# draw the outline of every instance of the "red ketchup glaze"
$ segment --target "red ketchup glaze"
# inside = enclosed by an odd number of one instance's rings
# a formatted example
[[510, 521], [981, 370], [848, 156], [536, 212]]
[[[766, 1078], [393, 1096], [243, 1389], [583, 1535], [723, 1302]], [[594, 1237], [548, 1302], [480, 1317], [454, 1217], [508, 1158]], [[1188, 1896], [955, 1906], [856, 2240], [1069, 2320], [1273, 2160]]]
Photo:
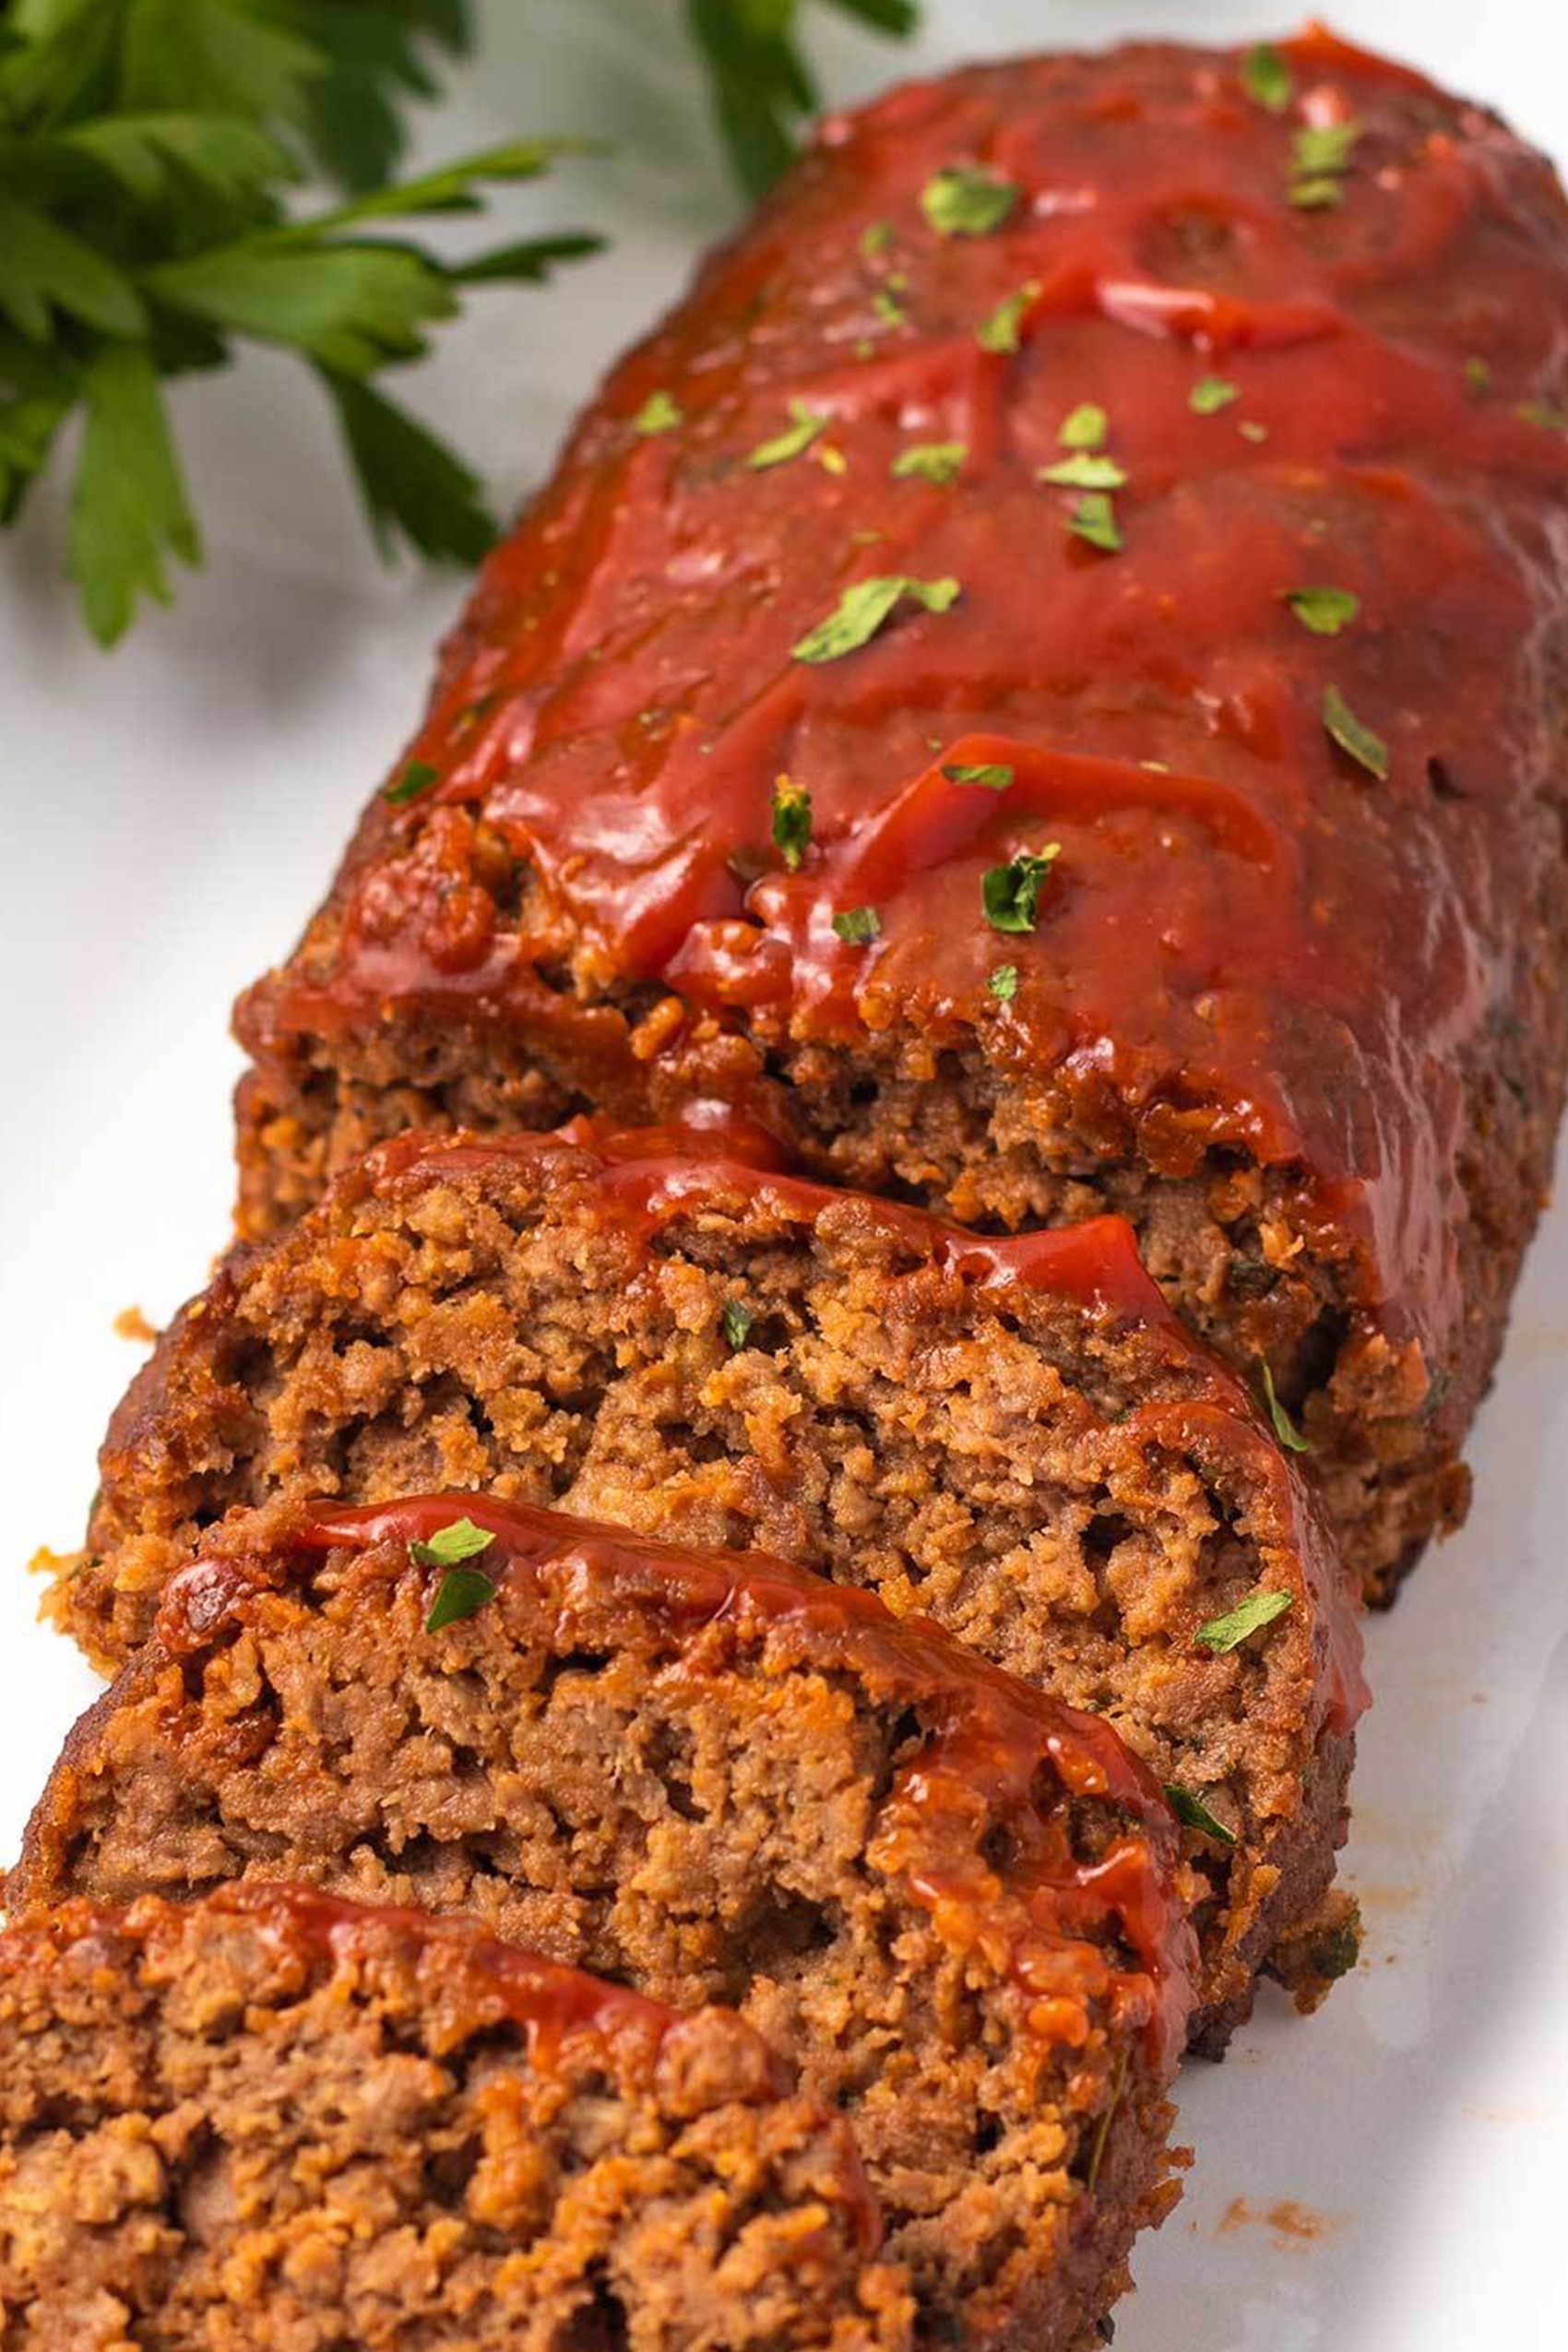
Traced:
[[[1108, 2000], [1121, 2023], [1143, 2028], [1151, 2065], [1163, 2078], [1182, 2050], [1198, 1962], [1180, 1889], [1177, 1834], [1159, 1788], [1109, 1727], [972, 1657], [922, 1619], [895, 1619], [875, 1596], [760, 1554], [683, 1550], [601, 1525], [473, 1492], [450, 1492], [364, 1506], [309, 1505], [298, 1535], [307, 1549], [405, 1547], [467, 1515], [495, 1538], [474, 1563], [495, 1581], [549, 1575], [564, 1640], [607, 1584], [645, 1621], [654, 1617], [680, 1639], [723, 1620], [747, 1630], [809, 1628], [808, 1657], [829, 1671], [836, 1663], [923, 1712], [923, 1746], [899, 1771], [879, 1813], [873, 1865], [900, 1873], [946, 1940], [986, 1944], [1032, 2002], [1028, 2022], [1043, 2039], [1077, 2041], [1087, 2029], [1086, 1999]], [[1126, 1831], [1095, 1866], [1076, 1860], [1057, 1806], [1033, 1793], [1045, 1765], [1068, 1798], [1103, 1798], [1128, 1818]], [[1004, 1817], [1019, 1839], [1018, 1858], [1002, 1872], [980, 1850], [988, 1823]], [[1109, 1933], [1121, 1937], [1137, 1965], [1121, 1967], [1102, 1947]], [[170, 1587], [160, 1629], [179, 1624], [178, 1578]]]
[[846, 1211], [890, 1234], [915, 1258], [985, 1293], [1018, 1286], [1144, 1329], [1194, 1386], [1192, 1399], [1139, 1406], [1129, 1417], [1129, 1430], [1241, 1463], [1265, 1486], [1282, 1524], [1295, 1538], [1314, 1610], [1320, 1703], [1327, 1728], [1347, 1733], [1370, 1704], [1360, 1611], [1351, 1581], [1315, 1503], [1263, 1423], [1258, 1405], [1236, 1372], [1192, 1332], [1146, 1270], [1131, 1224], [1113, 1215], [998, 1239], [980, 1236], [920, 1209], [778, 1171], [784, 1150], [764, 1128], [716, 1106], [700, 1105], [683, 1122], [653, 1129], [620, 1129], [604, 1121], [576, 1119], [555, 1135], [521, 1134], [482, 1140], [408, 1133], [376, 1148], [346, 1182], [369, 1188], [476, 1177], [511, 1163], [543, 1170], [552, 1162], [588, 1190], [601, 1218], [613, 1219], [637, 1251], [675, 1219], [737, 1198], [749, 1209], [810, 1229], [825, 1213]]
[[[514, 1028], [540, 1050], [611, 1058], [624, 1099], [655, 1078], [594, 998], [617, 979], [667, 983], [688, 1008], [654, 1056], [677, 1079], [692, 1020], [781, 1044], [861, 1040], [907, 1023], [935, 1045], [973, 1043], [1004, 1072], [1109, 1087], [1133, 1121], [1166, 1102], [1204, 1111], [1209, 1140], [1307, 1173], [1323, 1215], [1353, 1236], [1366, 1311], [1443, 1353], [1457, 1321], [1459, 1060], [1503, 999], [1536, 852], [1527, 814], [1557, 759], [1538, 677], [1543, 639], [1565, 619], [1560, 543], [1568, 442], [1520, 407], [1562, 397], [1568, 215], [1550, 168], [1483, 113], [1315, 28], [1287, 46], [1296, 97], [1277, 115], [1246, 95], [1238, 53], [1158, 46], [975, 67], [830, 120], [782, 196], [701, 273], [690, 299], [614, 371], [546, 492], [486, 567], [411, 754], [439, 776], [412, 803], [374, 813], [310, 953], [253, 995], [243, 1027], [260, 1058], [407, 1010]], [[1106, 554], [1067, 529], [1076, 492], [1041, 483], [1067, 412], [1086, 401], [1106, 409], [1123, 551]], [[871, 643], [818, 667], [790, 654], [850, 582], [882, 574], [959, 582], [950, 611], [900, 604]], [[938, 236], [921, 214], [921, 191], [950, 164], [976, 164], [1018, 189], [1013, 214], [990, 234]], [[986, 868], [1058, 843], [1033, 933], [999, 935], [981, 913]], [[1288, 196], [1300, 131], [1359, 125], [1337, 204], [1301, 209]], [[781, 772], [812, 795], [813, 843], [793, 874], [769, 842], [771, 790]], [[1389, 747], [1383, 782], [1330, 742], [1322, 714], [1331, 685]], [[1324, 583], [1356, 594], [1360, 615], [1336, 637], [1308, 634], [1283, 598]], [[481, 833], [536, 875], [517, 918], [482, 883]], [[827, 421], [809, 449], [760, 470], [746, 457], [788, 424], [793, 400]], [[952, 483], [892, 476], [900, 450], [951, 440], [967, 452]], [[976, 329], [1022, 290], [1016, 351], [983, 349]], [[942, 768], [988, 759], [1015, 770], [1006, 791], [954, 784]], [[869, 946], [840, 941], [831, 916], [870, 903], [881, 921]], [[632, 421], [656, 388], [683, 412], [674, 431], [639, 434]], [[1217, 374], [1237, 397], [1205, 415], [1190, 395]], [[987, 986], [1000, 963], [1018, 968], [1010, 1002]]]

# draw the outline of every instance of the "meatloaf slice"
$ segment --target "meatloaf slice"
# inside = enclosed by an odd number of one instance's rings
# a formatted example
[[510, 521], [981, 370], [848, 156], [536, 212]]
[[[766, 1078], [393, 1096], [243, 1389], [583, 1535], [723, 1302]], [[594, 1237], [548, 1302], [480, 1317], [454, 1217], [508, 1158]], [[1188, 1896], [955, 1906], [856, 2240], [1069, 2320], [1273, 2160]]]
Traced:
[[874, 2262], [876, 2217], [847, 2127], [817, 2105], [786, 2094], [779, 2066], [753, 2030], [719, 2008], [687, 2017], [498, 1942], [468, 1923], [337, 1903], [300, 1889], [255, 1884], [181, 1907], [149, 1897], [119, 1913], [76, 1902], [0, 1935], [0, 2310], [7, 2352], [510, 2352], [526, 2344], [564, 2352], [907, 2351], [912, 2308], [897, 2272]]
[[[1214, 1889], [1204, 1917], [1206, 2033], [1243, 2013], [1265, 1961], [1312, 1996], [1349, 1953], [1329, 1888], [1360, 1689], [1353, 1600], [1308, 1497], [1233, 1374], [1188, 1336], [1141, 1267], [1124, 1223], [988, 1242], [909, 1210], [694, 1152], [649, 1158], [645, 1138], [583, 1143], [523, 1136], [503, 1146], [399, 1138], [343, 1176], [320, 1207], [267, 1247], [241, 1251], [172, 1329], [115, 1416], [85, 1558], [55, 1586], [54, 1610], [96, 1657], [117, 1660], [148, 1628], [159, 1591], [207, 1524], [232, 1507], [302, 1491], [370, 1502], [455, 1484], [600, 1515], [686, 1543], [759, 1547], [933, 1616], [991, 1658], [1112, 1722], [1158, 1775], [1200, 1802], [1189, 1840]], [[1218, 1633], [1238, 1609], [1283, 1611], [1230, 1647]]]
[[1174, 1824], [1157, 1787], [1109, 1728], [987, 1666], [936, 1629], [895, 1620], [873, 1597], [754, 1556], [682, 1553], [604, 1526], [461, 1494], [351, 1510], [284, 1503], [224, 1524], [167, 1589], [155, 1637], [79, 1727], [36, 1813], [10, 1893], [24, 1907], [77, 1895], [113, 1903], [136, 1887], [185, 1899], [225, 1879], [287, 1876], [346, 1897], [475, 1915], [493, 1930], [678, 2006], [727, 2002], [799, 2065], [802, 2090], [849, 2116], [886, 2219], [888, 2259], [909, 2267], [924, 2342], [1074, 2346], [1119, 2286], [1134, 2227], [1164, 2210], [1165, 2086], [1185, 2036], [1195, 1957]]
[[1153, 1272], [1195, 1325], [1247, 1367], [1259, 1353], [1319, 1447], [1334, 1514], [1374, 1593], [1467, 1498], [1459, 1450], [1499, 1347], [1521, 1254], [1547, 1185], [1568, 1056], [1568, 210], [1553, 170], [1486, 112], [1317, 29], [1285, 45], [1267, 103], [1249, 85], [1244, 51], [1160, 45], [987, 62], [830, 119], [784, 185], [588, 405], [552, 481], [484, 568], [429, 701], [295, 951], [241, 1002], [236, 1025], [254, 1063], [239, 1100], [244, 1217], [253, 1234], [296, 1212], [347, 1157], [403, 1125], [546, 1126], [581, 1107], [626, 1120], [718, 1095], [783, 1124], [815, 1171], [869, 1190], [898, 1189], [989, 1228], [1126, 1214]]

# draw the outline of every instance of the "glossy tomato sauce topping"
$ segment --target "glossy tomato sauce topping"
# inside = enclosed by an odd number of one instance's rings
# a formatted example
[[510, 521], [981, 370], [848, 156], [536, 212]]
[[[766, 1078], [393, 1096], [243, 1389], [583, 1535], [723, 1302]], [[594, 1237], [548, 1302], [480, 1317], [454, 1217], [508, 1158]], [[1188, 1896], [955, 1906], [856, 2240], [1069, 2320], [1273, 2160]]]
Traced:
[[893, 1034], [980, 1051], [1005, 1073], [1111, 1090], [1135, 1118], [1168, 1104], [1202, 1113], [1196, 1139], [1307, 1170], [1324, 1213], [1360, 1234], [1365, 1302], [1437, 1336], [1454, 1321], [1462, 1060], [1508, 992], [1519, 909], [1532, 902], [1541, 798], [1558, 763], [1542, 664], [1561, 625], [1568, 218], [1550, 169], [1485, 113], [1313, 30], [1262, 77], [1241, 54], [1154, 45], [976, 67], [829, 121], [785, 189], [609, 380], [541, 498], [486, 567], [422, 729], [359, 840], [329, 915], [290, 971], [253, 998], [246, 1039], [262, 1056], [415, 1008], [587, 1040], [592, 1006], [666, 989], [680, 1000], [654, 1043], [667, 1062], [705, 1020], [771, 1050], [817, 1040], [851, 1050]]

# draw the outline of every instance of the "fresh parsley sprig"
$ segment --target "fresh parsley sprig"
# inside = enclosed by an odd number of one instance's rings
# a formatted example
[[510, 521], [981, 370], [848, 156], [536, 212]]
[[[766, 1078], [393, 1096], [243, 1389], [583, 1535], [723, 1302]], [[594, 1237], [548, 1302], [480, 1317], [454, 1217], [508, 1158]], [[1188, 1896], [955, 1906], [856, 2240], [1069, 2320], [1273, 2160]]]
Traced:
[[[377, 540], [389, 550], [399, 537], [425, 554], [475, 561], [494, 535], [473, 473], [372, 379], [424, 353], [430, 330], [454, 315], [472, 285], [540, 280], [555, 264], [597, 250], [598, 239], [576, 233], [500, 246], [452, 263], [398, 232], [411, 218], [481, 211], [486, 184], [534, 177], [580, 141], [514, 140], [396, 185], [371, 185], [400, 149], [398, 94], [428, 90], [427, 45], [459, 52], [468, 35], [461, 0], [0, 0], [0, 523], [15, 519], [71, 416], [82, 420], [68, 523], [67, 562], [91, 633], [106, 645], [122, 636], [144, 596], [169, 601], [171, 562], [198, 564], [202, 551], [173, 440], [164, 391], [170, 378], [222, 365], [248, 340], [292, 350], [315, 371], [336, 412]], [[326, 172], [350, 191], [344, 201], [291, 219], [284, 201], [308, 171]]]
[[[792, 160], [796, 126], [820, 106], [819, 92], [797, 36], [802, 0], [685, 0], [690, 29], [707, 66], [715, 112], [733, 164], [745, 189], [754, 196], [766, 190]], [[907, 36], [919, 19], [915, 0], [830, 0], [839, 12], [887, 35]]]

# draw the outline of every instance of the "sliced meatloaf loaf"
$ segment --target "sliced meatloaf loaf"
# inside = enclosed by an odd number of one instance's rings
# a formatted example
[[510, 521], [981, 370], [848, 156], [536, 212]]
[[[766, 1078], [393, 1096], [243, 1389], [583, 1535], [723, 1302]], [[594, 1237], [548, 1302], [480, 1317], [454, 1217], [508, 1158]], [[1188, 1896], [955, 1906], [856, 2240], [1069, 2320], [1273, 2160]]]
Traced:
[[75, 1902], [0, 1937], [0, 2335], [12, 2352], [515, 2352], [525, 2345], [565, 2352], [905, 2352], [912, 2309], [897, 2272], [874, 2263], [875, 2212], [843, 2121], [784, 2090], [778, 2063], [751, 2028], [718, 2008], [687, 2017], [505, 1944], [465, 1923], [336, 1903], [295, 1888], [256, 1885], [177, 1907], [149, 1897], [119, 1913]]
[[783, 189], [601, 390], [546, 490], [483, 571], [427, 710], [293, 956], [242, 1003], [244, 1216], [253, 1234], [294, 1213], [348, 1156], [400, 1125], [545, 1126], [579, 1106], [642, 1119], [694, 1094], [726, 1097], [784, 1126], [819, 1173], [928, 1199], [988, 1228], [1122, 1212], [1170, 1296], [1238, 1360], [1260, 1356], [1319, 1447], [1334, 1511], [1375, 1592], [1467, 1497], [1458, 1449], [1485, 1384], [1549, 1169], [1568, 1046], [1564, 529], [1568, 462], [1568, 211], [1551, 169], [1483, 112], [1317, 30], [1287, 45], [1263, 102], [1238, 52], [1154, 46], [983, 64], [830, 120]]
[[23, 1907], [77, 1894], [110, 1902], [134, 1887], [185, 1898], [228, 1878], [289, 1876], [335, 1895], [476, 1915], [498, 1931], [677, 2006], [730, 2002], [798, 2066], [802, 2092], [846, 2112], [886, 2219], [888, 2260], [908, 2266], [924, 2342], [1075, 2347], [1121, 2282], [1134, 2229], [1164, 2210], [1165, 2085], [1185, 2036], [1195, 1959], [1175, 1828], [1158, 1789], [1110, 1729], [990, 1668], [936, 1630], [897, 1621], [873, 1597], [753, 1556], [677, 1552], [605, 1526], [459, 1495], [346, 1511], [284, 1503], [224, 1524], [167, 1590], [155, 1637], [78, 1728], [36, 1813], [10, 1894]]
[[268, 1246], [241, 1251], [169, 1332], [115, 1417], [85, 1557], [55, 1586], [54, 1609], [96, 1657], [115, 1662], [147, 1631], [160, 1589], [207, 1525], [231, 1507], [303, 1492], [368, 1502], [457, 1484], [603, 1516], [683, 1542], [758, 1547], [877, 1592], [899, 1613], [927, 1612], [997, 1662], [1111, 1721], [1157, 1774], [1197, 1800], [1190, 1843], [1214, 1887], [1205, 1916], [1204, 2028], [1242, 2013], [1265, 1960], [1312, 1994], [1347, 1952], [1328, 1889], [1360, 1693], [1353, 1598], [1307, 1496], [1235, 1376], [1186, 1334], [1142, 1267], [1122, 1221], [994, 1242], [925, 1216], [703, 1153], [646, 1158], [644, 1139], [625, 1134], [600, 1146], [528, 1136], [493, 1146], [402, 1137], [343, 1175], [322, 1205]]

